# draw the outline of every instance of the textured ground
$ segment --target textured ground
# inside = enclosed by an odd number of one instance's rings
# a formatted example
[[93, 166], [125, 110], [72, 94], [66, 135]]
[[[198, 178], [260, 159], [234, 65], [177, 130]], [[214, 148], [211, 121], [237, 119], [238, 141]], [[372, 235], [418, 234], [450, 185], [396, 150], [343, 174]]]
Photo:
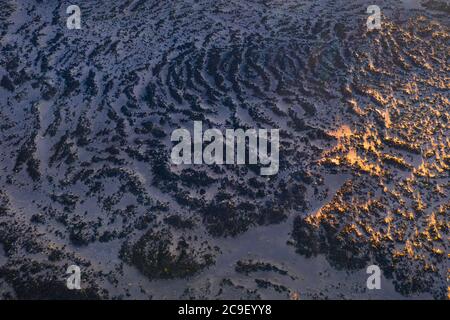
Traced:
[[[210, 1], [81, 1], [83, 30], [66, 30], [66, 1], [0, 0], [0, 295], [4, 298], [279, 298], [283, 299], [348, 298], [447, 298], [450, 193], [450, 5], [446, 0], [404, 1], [377, 1], [383, 12], [383, 29], [368, 32], [366, 26], [368, 1], [232, 0]], [[173, 166], [170, 162], [170, 132], [179, 127], [192, 128], [194, 120], [202, 120], [205, 128], [280, 128], [280, 172], [275, 176], [261, 177], [257, 166]], [[70, 291], [65, 288], [65, 268], [74, 263], [82, 268], [82, 291]], [[382, 290], [367, 291], [365, 268], [375, 263], [383, 270]]]

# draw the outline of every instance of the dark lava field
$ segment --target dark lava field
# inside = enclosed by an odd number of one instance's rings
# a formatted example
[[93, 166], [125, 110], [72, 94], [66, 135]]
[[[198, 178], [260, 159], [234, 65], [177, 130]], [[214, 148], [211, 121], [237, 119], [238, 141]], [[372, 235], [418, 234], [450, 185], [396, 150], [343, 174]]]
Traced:
[[[438, 299], [448, 299], [450, 204], [450, 5], [448, 0], [120, 0], [97, 1], [21, 0], [0, 0], [0, 299]], [[259, 165], [174, 165], [171, 161], [171, 133], [178, 128], [192, 128], [194, 121], [203, 121], [203, 128], [277, 128], [280, 133], [280, 166], [277, 175], [261, 176]], [[66, 283], [68, 265], [80, 266], [82, 274], [81, 290], [68, 290]], [[81, 30], [66, 28], [67, 6], [78, 3], [81, 10]], [[368, 290], [366, 267], [377, 264], [382, 272], [381, 290]], [[369, 4], [381, 7], [382, 29], [369, 31], [366, 25]]]

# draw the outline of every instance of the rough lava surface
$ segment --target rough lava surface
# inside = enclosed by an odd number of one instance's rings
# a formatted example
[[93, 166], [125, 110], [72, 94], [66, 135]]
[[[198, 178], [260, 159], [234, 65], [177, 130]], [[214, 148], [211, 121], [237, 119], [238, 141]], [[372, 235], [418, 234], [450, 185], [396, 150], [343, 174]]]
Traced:
[[[402, 1], [378, 0], [382, 13], [382, 30], [366, 30], [367, 8], [374, 1], [228, 0], [145, 1], [141, 0], [80, 1], [82, 30], [66, 29], [66, 8], [75, 1], [0, 0], [0, 294], [2, 299], [183, 299], [326, 299], [407, 299], [422, 298], [447, 299], [448, 291], [450, 181], [450, 3], [445, 0]], [[261, 177], [258, 165], [175, 166], [170, 163], [171, 132], [180, 127], [191, 129], [194, 121], [203, 121], [204, 128], [280, 128], [280, 169], [277, 175]], [[375, 263], [383, 271], [382, 290], [366, 289], [366, 268]], [[66, 267], [75, 264], [82, 269], [82, 290], [66, 289]]]

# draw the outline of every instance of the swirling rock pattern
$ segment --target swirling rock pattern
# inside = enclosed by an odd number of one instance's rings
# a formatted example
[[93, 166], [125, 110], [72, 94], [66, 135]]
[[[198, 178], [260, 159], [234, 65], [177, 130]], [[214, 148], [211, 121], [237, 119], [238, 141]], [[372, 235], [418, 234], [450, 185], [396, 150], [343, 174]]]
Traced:
[[[449, 91], [450, 87], [448, 3], [444, 0], [405, 2], [386, 0], [379, 3], [383, 13], [382, 30], [367, 31], [366, 25], [368, 1], [235, 0], [223, 1], [94, 1], [81, 3], [82, 30], [66, 30], [65, 1], [2, 0], [0, 18], [0, 170], [0, 292], [3, 298], [299, 298], [371, 298], [446, 297], [450, 195]], [[170, 163], [171, 131], [181, 127], [190, 128], [195, 120], [210, 128], [280, 128], [280, 172], [275, 176], [261, 177], [258, 166], [175, 166]], [[384, 271], [383, 290], [371, 292], [365, 288], [365, 267], [376, 263]], [[68, 291], [65, 287], [65, 269], [75, 263], [83, 269], [82, 291]]]

